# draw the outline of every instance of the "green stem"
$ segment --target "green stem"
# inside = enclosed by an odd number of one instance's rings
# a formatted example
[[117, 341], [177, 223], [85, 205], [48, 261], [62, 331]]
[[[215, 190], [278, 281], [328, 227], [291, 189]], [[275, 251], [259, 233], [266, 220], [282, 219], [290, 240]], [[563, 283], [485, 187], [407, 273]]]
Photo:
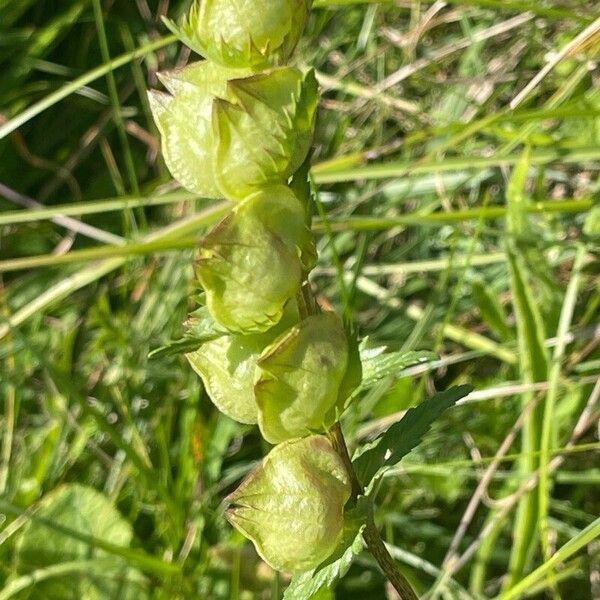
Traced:
[[[388, 551], [371, 517], [370, 517], [362, 534], [367, 547], [392, 585], [398, 593], [401, 600], [418, 600], [418, 597], [407, 580], [399, 569], [396, 563]], [[336, 422], [329, 431], [329, 436], [334, 448], [341, 458], [350, 477], [351, 489], [351, 502], [355, 503], [358, 497], [363, 494], [363, 488], [356, 475], [339, 422]]]
[[400, 571], [396, 563], [388, 551], [373, 521], [369, 521], [363, 533], [363, 537], [369, 550], [376, 560], [388, 579], [399, 595], [401, 600], [418, 600], [418, 597], [408, 581]]
[[363, 487], [359, 481], [353, 467], [342, 430], [339, 422], [335, 422], [329, 431], [329, 436], [334, 448], [341, 458], [343, 462], [350, 479], [351, 487], [351, 501], [354, 505], [358, 497], [364, 493]]

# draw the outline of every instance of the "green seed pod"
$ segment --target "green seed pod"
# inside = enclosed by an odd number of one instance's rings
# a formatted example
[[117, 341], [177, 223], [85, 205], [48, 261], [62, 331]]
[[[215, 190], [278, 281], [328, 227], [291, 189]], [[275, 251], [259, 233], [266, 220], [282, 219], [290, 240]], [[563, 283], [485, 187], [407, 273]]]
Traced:
[[269, 65], [285, 63], [295, 48], [303, 32], [312, 2], [311, 0], [283, 0], [276, 2], [272, 0], [195, 0], [187, 16], [180, 27], [168, 20], [164, 20], [168, 28], [178, 36], [181, 41], [201, 55], [223, 65], [234, 67], [247, 67], [264, 68]]
[[228, 98], [228, 79], [247, 76], [249, 71], [237, 69], [228, 69], [206, 61], [191, 64], [182, 69], [160, 74], [159, 78], [170, 93], [149, 91], [149, 99], [154, 119], [161, 135], [163, 156], [171, 174], [187, 189], [206, 197], [221, 197], [213, 172], [213, 158], [216, 142], [213, 130], [212, 120], [213, 102], [215, 98]]
[[[276, 326], [264, 333], [251, 335], [223, 335], [204, 343], [196, 350], [185, 355], [195, 372], [201, 377], [208, 395], [219, 410], [231, 418], [241, 423], [256, 424], [258, 419], [258, 411], [254, 394], [254, 386], [256, 363], [263, 349], [290, 326], [298, 320], [298, 312], [295, 303], [289, 303], [281, 320]], [[205, 319], [212, 323], [212, 318], [206, 315]]]
[[299, 291], [304, 272], [312, 267], [314, 259], [314, 248], [310, 232], [307, 227], [304, 208], [294, 194], [284, 186], [272, 186], [252, 195], [238, 205], [201, 241], [197, 269], [197, 276], [206, 293], [206, 304], [215, 321], [230, 331], [245, 333], [264, 332], [280, 321], [285, 306]]
[[206, 197], [224, 197], [241, 200], [269, 183], [286, 183], [304, 161], [311, 143], [318, 99], [318, 86], [312, 70], [304, 74], [298, 69], [286, 67], [251, 76], [248, 70], [226, 68], [205, 61], [158, 75], [169, 93], [149, 91], [150, 106], [161, 135], [163, 156], [172, 175], [187, 189]]
[[303, 163], [311, 144], [318, 100], [318, 85], [312, 69], [306, 73], [292, 67], [283, 67], [241, 79], [230, 80], [228, 87], [228, 100], [215, 100], [213, 107], [213, 120], [218, 143], [217, 150], [214, 160], [214, 170], [217, 184], [225, 197], [232, 199], [240, 199], [269, 183], [285, 183]]
[[343, 508], [349, 498], [351, 489], [347, 472], [342, 461], [326, 437], [317, 435], [301, 439], [290, 440], [275, 447], [263, 461], [226, 500], [229, 506], [225, 515], [233, 526], [252, 541], [261, 557], [275, 569], [288, 572], [305, 571], [314, 568], [330, 556], [339, 541], [343, 527]]
[[292, 438], [305, 436], [329, 428], [343, 408], [343, 403], [356, 383], [354, 370], [348, 374], [350, 353], [347, 336], [340, 319], [333, 313], [322, 313], [305, 319], [285, 333], [264, 350], [258, 361], [258, 376], [255, 388], [255, 395], [259, 410], [258, 423], [264, 438], [274, 444]]

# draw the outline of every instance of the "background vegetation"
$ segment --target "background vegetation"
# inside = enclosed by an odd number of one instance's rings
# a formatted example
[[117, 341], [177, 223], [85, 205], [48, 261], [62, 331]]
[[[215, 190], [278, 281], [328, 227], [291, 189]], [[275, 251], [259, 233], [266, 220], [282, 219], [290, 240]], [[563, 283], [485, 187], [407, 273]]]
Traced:
[[[471, 382], [477, 390], [438, 422], [423, 444], [386, 477], [379, 493], [377, 521], [415, 588], [429, 598], [526, 597], [600, 598], [600, 583], [598, 429], [600, 385], [600, 310], [598, 180], [600, 166], [599, 13], [594, 0], [407, 0], [372, 2], [318, 0], [298, 54], [300, 63], [316, 67], [324, 92], [319, 117], [313, 175], [320, 193], [315, 225], [321, 257], [313, 279], [322, 305], [349, 311], [372, 344], [395, 350], [434, 350], [440, 359], [387, 377], [362, 397], [342, 423], [352, 445], [373, 437], [434, 390]], [[167, 35], [159, 15], [181, 15], [187, 3], [167, 0], [0, 0], [0, 590], [0, 598], [36, 593], [34, 582], [17, 575], [20, 539], [37, 501], [66, 483], [87, 484], [106, 494], [124, 518], [117, 526], [132, 534], [129, 551], [92, 540], [97, 549], [83, 569], [94, 579], [109, 579], [100, 550], [120, 555], [141, 587], [131, 598], [279, 599], [286, 585], [223, 520], [218, 502], [267, 450], [255, 429], [237, 425], [216, 412], [182, 356], [149, 357], [149, 352], [182, 335], [181, 323], [193, 306], [192, 249], [202, 231], [224, 211], [223, 206], [176, 189], [162, 163], [145, 93], [157, 84], [156, 71], [196, 59]], [[372, 558], [363, 553], [331, 596], [339, 599], [392, 597]], [[67, 502], [61, 517], [77, 528], [76, 507]], [[45, 529], [32, 546], [42, 548], [58, 531]], [[131, 597], [99, 586], [98, 598]], [[552, 67], [521, 96], [517, 96], [548, 63]], [[71, 583], [80, 578], [80, 567], [64, 567]]]

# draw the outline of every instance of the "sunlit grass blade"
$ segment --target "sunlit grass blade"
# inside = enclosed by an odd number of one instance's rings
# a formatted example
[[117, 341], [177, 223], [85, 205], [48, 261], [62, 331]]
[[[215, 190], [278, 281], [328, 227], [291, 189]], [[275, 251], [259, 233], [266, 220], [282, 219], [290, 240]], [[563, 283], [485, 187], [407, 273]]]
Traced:
[[[549, 387], [544, 407], [540, 446], [539, 514], [540, 529], [543, 554], [546, 560], [550, 559], [551, 552], [549, 535], [550, 535], [548, 520], [549, 507], [551, 499], [552, 485], [548, 469], [550, 448], [556, 432], [556, 406], [559, 395], [560, 383], [567, 344], [566, 332], [570, 329], [575, 310], [578, 293], [582, 282], [582, 272], [587, 252], [585, 245], [580, 244], [574, 259], [571, 274], [564, 297], [556, 336], [559, 341], [555, 347], [552, 357], [549, 374]], [[600, 212], [596, 206], [589, 214], [586, 223], [593, 227], [594, 223], [598, 222]]]
[[532, 586], [538, 582], [557, 566], [563, 563], [581, 549], [600, 536], [600, 517], [599, 517], [567, 542], [548, 559], [531, 573], [516, 584], [505, 591], [497, 597], [497, 600], [510, 600], [523, 597], [523, 594]]
[[[516, 240], [528, 234], [527, 214], [524, 208], [527, 203], [526, 186], [530, 160], [529, 150], [526, 150], [512, 174], [507, 193], [508, 212], [507, 217], [507, 231], [509, 235], [506, 243], [511, 285], [513, 307], [516, 321], [519, 356], [519, 367], [523, 383], [533, 383], [547, 380], [548, 359], [544, 343], [545, 336], [542, 317], [529, 281], [527, 265]], [[509, 567], [509, 573], [503, 585], [509, 587], [522, 577], [539, 536], [537, 519], [538, 499], [536, 490], [523, 495], [518, 505], [517, 514], [513, 527], [513, 542]], [[542, 409], [538, 406], [524, 421], [522, 431], [522, 445], [523, 459], [520, 465], [520, 473], [526, 477], [537, 469], [539, 462], [531, 458], [539, 449], [542, 418]], [[523, 394], [522, 405], [524, 409], [534, 398], [533, 393]]]
[[[404, 177], [426, 173], [441, 173], [459, 170], [478, 170], [489, 167], [512, 166], [518, 163], [520, 159], [520, 154], [487, 156], [473, 156], [449, 157], [442, 160], [433, 160], [425, 162], [415, 161], [392, 161], [347, 169], [342, 168], [338, 169], [331, 168], [321, 171], [315, 168], [315, 182], [325, 184], [362, 180], [376, 180], [397, 177]], [[582, 147], [578, 148], [541, 148], [532, 152], [530, 161], [532, 165], [546, 165], [554, 162], [569, 164], [597, 160], [600, 156], [600, 149], [596, 147]]]
[[[125, 256], [120, 256], [92, 264], [70, 275], [54, 285], [20, 308], [7, 318], [0, 320], [0, 339], [6, 336], [12, 328], [18, 327], [29, 318], [85, 286], [124, 265], [129, 257]], [[215, 220], [226, 212], [228, 206], [221, 203], [188, 218], [183, 219], [170, 226], [146, 236], [145, 241], [150, 242], [166, 240], [174, 236], [183, 236], [199, 229]]]
[[0, 126], [0, 139], [2, 139], [31, 119], [95, 80], [118, 68], [174, 42], [175, 36], [168, 36], [147, 44], [131, 52], [126, 53], [111, 61], [92, 70], [60, 88], [34, 104], [19, 114]]

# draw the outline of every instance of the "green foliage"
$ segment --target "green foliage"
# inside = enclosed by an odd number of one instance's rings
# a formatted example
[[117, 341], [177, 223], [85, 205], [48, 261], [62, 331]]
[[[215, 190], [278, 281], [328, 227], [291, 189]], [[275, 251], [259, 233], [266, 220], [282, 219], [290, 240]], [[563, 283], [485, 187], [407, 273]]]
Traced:
[[436, 354], [428, 351], [390, 352], [386, 352], [386, 347], [380, 347], [376, 348], [366, 348], [361, 352], [363, 373], [362, 378], [361, 388], [367, 388], [371, 387], [381, 380], [391, 376], [396, 376], [404, 369], [411, 366], [431, 361], [437, 358]]
[[130, 568], [122, 558], [112, 556], [88, 543], [71, 537], [57, 528], [65, 526], [78, 532], [121, 547], [129, 546], [132, 536], [131, 526], [105, 497], [90, 487], [73, 484], [65, 485], [46, 495], [36, 511], [34, 520], [29, 521], [20, 534], [16, 552], [16, 571], [22, 575], [37, 573], [40, 577], [44, 569], [72, 561], [89, 561], [87, 568], [64, 577], [51, 578], [36, 585], [30, 597], [51, 600], [99, 600], [110, 597], [126, 600], [147, 598], [146, 584], [140, 573]]
[[[544, 320], [533, 289], [527, 261], [527, 254], [521, 251], [516, 239], [527, 235], [527, 218], [525, 207], [528, 201], [526, 190], [527, 173], [530, 163], [530, 157], [528, 149], [513, 173], [507, 193], [508, 206], [507, 221], [507, 228], [512, 237], [507, 238], [507, 253], [517, 332], [522, 380], [526, 383], [542, 382], [547, 380], [548, 372], [548, 355], [544, 343], [546, 337]], [[511, 555], [510, 572], [506, 585], [511, 586], [523, 576], [529, 556], [536, 544], [539, 533], [537, 526], [538, 492], [535, 490], [524, 495], [519, 504], [515, 523], [514, 544]], [[536, 454], [539, 450], [542, 425], [542, 409], [537, 405], [525, 420], [523, 427], [521, 469], [524, 475], [534, 472], [539, 467], [539, 458]], [[523, 405], [526, 409], [529, 403], [533, 402], [535, 397], [533, 393], [525, 393], [523, 397]]]
[[363, 448], [353, 460], [353, 464], [360, 481], [368, 488], [391, 467], [398, 463], [401, 459], [418, 445], [430, 426], [443, 412], [469, 393], [473, 388], [468, 385], [462, 385], [438, 393], [424, 401], [416, 407], [409, 409], [404, 417], [398, 422], [389, 427], [383, 436]]
[[[292, 187], [309, 214], [308, 178], [323, 210], [311, 223], [320, 257], [309, 279], [322, 309], [342, 311], [370, 341], [360, 347], [365, 375], [340, 423], [353, 453], [433, 392], [469, 381], [477, 390], [465, 403], [443, 413], [420, 444], [376, 485], [376, 520], [392, 554], [421, 592], [435, 598], [517, 596], [592, 597], [597, 526], [587, 527], [600, 512], [597, 484], [595, 412], [584, 411], [599, 375], [600, 349], [595, 338], [600, 304], [597, 226], [588, 218], [597, 203], [600, 99], [596, 78], [597, 37], [588, 37], [550, 70], [517, 107], [509, 107], [516, 94], [598, 16], [594, 2], [510, 0], [451, 0], [447, 3], [399, 2], [319, 2], [312, 11], [293, 65], [313, 67], [323, 89], [311, 158], [293, 177]], [[161, 600], [281, 598], [289, 578], [274, 573], [223, 517], [221, 501], [267, 452], [257, 428], [240, 426], [214, 408], [200, 379], [181, 354], [230, 333], [209, 318], [203, 331], [198, 314], [181, 341], [183, 320], [199, 309], [192, 257], [199, 240], [233, 205], [205, 200], [205, 194], [177, 189], [163, 157], [146, 90], [178, 76], [170, 68], [195, 64], [159, 21], [165, 2], [16, 1], [0, 3], [0, 595], [25, 598], [53, 580], [79, 582], [120, 556], [127, 568], [141, 570], [150, 596]], [[16, 547], [25, 522], [66, 481], [79, 481], [113, 498], [134, 537], [118, 554], [95, 538], [84, 540], [96, 558], [56, 563], [33, 571], [37, 580], [16, 571]], [[513, 246], [542, 321], [551, 370], [543, 382], [525, 381], [506, 246]], [[514, 491], [539, 475], [541, 495], [548, 503], [535, 526], [556, 552], [548, 562], [543, 547], [531, 554], [516, 587], [505, 590], [514, 534], [528, 531], [516, 517]], [[365, 552], [319, 590], [319, 598], [377, 600], [386, 597], [386, 584], [374, 561]], [[529, 394], [551, 419], [531, 472], [518, 432], [510, 449], [501, 443], [518, 425]], [[524, 230], [515, 235], [507, 228], [507, 190], [511, 170], [522, 160], [524, 143], [532, 148], [522, 206]], [[472, 498], [477, 508], [458, 545], [456, 564], [447, 554]], [[436, 359], [404, 365], [404, 353], [433, 349]], [[188, 122], [173, 128], [191, 135], [202, 128], [201, 115], [190, 114]], [[190, 1], [170, 0], [169, 17], [185, 13]], [[201, 162], [212, 183], [211, 197], [221, 197], [209, 160]], [[365, 349], [386, 347], [380, 369]], [[313, 574], [337, 562], [339, 545]], [[255, 76], [253, 69], [230, 69], [235, 79]], [[312, 571], [292, 578], [311, 582]], [[564, 330], [558, 316], [571, 315]]]
[[316, 598], [318, 593], [323, 590], [332, 588], [335, 583], [345, 576], [349, 569], [354, 558], [364, 550], [364, 543], [360, 531], [356, 536], [354, 542], [346, 548], [341, 556], [332, 562], [328, 562], [325, 566], [319, 566], [315, 571], [308, 571], [300, 575], [295, 576], [286, 590], [284, 596], [284, 600], [300, 600]]

